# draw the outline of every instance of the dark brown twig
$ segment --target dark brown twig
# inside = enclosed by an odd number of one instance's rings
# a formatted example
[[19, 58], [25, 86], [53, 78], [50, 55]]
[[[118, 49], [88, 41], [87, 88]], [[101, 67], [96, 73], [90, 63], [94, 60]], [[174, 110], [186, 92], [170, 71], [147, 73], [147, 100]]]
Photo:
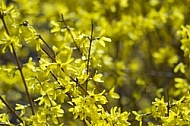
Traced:
[[90, 56], [91, 50], [93, 38], [94, 26], [94, 24], [92, 20], [91, 27], [91, 33], [90, 40], [90, 44], [88, 52], [87, 66], [87, 76], [89, 72], [89, 70]]
[[[84, 89], [78, 81], [73, 78], [74, 77], [69, 76], [71, 80], [75, 82], [85, 93], [85, 95], [89, 95], [88, 94], [87, 90]], [[54, 59], [43, 47], [42, 49], [51, 60], [56, 63], [55, 57]], [[51, 72], [50, 70], [50, 72], [55, 79], [57, 79], [56, 76], [54, 76]], [[65, 72], [63, 68], [60, 69], [64, 72]]]
[[[48, 99], [52, 107], [53, 107], [52, 101], [51, 100], [49, 96], [43, 87], [41, 82], [40, 81], [36, 76], [35, 78], [39, 83], [42, 89], [45, 93], [45, 95]], [[60, 121], [58, 116], [56, 114], [56, 116], [58, 123], [59, 125], [60, 123]]]
[[20, 117], [12, 108], [2, 97], [1, 95], [0, 98], [0, 99], [6, 106], [10, 111], [13, 115], [14, 114], [17, 119], [22, 123], [23, 123], [23, 121]]
[[55, 58], [55, 56], [56, 56], [53, 50], [42, 37], [41, 35], [36, 35], [40, 38], [39, 39], [43, 41], [43, 42], [53, 54]]
[[[88, 52], [87, 65], [87, 76], [89, 73], [89, 68], [90, 60], [90, 56], [92, 44], [93, 39], [94, 25], [93, 20], [91, 23], [91, 31], [90, 40], [90, 44]], [[87, 78], [86, 85], [86, 91], [88, 88], [88, 80]]]
[[[14, 57], [15, 57], [19, 72], [20, 72], [21, 76], [25, 89], [26, 93], [30, 103], [30, 107], [33, 115], [35, 115], [34, 108], [31, 97], [29, 93], [27, 85], [25, 79], [24, 75], [22, 71], [22, 67], [17, 55], [17, 54], [14, 47], [13, 43], [11, 43], [11, 49], [12, 47]], [[10, 34], [8, 30], [7, 26], [4, 19], [4, 16], [1, 12], [0, 17], [1, 21], [2, 19], [3, 25], [8, 36], [9, 35], [10, 37]]]
[[53, 57], [42, 47], [42, 49], [50, 59], [54, 62], [56, 62], [55, 58]]
[[63, 14], [61, 12], [61, 16], [62, 20], [59, 22], [64, 22], [62, 23], [66, 26], [65, 27], [70, 35], [78, 51], [81, 56], [82, 56], [82, 52], [81, 51], [79, 46], [78, 48], [78, 46], [71, 31], [64, 18]]

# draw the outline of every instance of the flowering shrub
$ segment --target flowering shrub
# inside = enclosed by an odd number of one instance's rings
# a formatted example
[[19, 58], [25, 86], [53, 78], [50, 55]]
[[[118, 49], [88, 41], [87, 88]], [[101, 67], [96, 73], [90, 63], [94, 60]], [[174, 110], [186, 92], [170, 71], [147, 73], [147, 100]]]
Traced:
[[161, 125], [165, 126], [172, 125], [190, 125], [190, 118], [189, 103], [190, 99], [189, 88], [190, 90], [189, 82], [190, 28], [188, 20], [189, 8], [189, 0], [180, 1], [170, 0], [161, 1], [157, 0], [138, 1], [124, 0], [98, 0], [94, 1], [84, 0], [56, 0], [58, 1], [46, 0], [45, 2], [38, 0], [33, 1], [29, 0], [10, 0], [8, 1], [1, 1], [0, 8], [0, 57], [0, 87], [0, 125], [10, 125], [33, 126], [46, 125], [50, 126], [55, 125], [68, 125], [107, 126], [149, 125], [147, 126]]

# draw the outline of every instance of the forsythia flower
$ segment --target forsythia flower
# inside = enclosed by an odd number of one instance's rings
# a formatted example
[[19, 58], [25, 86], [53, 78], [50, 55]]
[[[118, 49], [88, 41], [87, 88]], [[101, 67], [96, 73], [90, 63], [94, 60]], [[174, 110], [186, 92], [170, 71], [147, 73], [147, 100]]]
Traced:
[[163, 97], [160, 99], [156, 98], [155, 101], [154, 103], [153, 101], [152, 114], [155, 118], [157, 117], [161, 117], [166, 115], [167, 113], [167, 105], [164, 101], [164, 97]]

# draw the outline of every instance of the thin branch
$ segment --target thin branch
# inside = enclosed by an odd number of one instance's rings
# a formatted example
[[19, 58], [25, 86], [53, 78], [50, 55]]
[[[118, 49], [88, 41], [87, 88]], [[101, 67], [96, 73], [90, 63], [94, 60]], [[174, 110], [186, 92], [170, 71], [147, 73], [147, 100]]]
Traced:
[[[79, 84], [78, 80], [76, 80], [70, 76], [69, 76], [71, 80], [75, 82], [85, 93], [87, 95], [89, 95], [87, 91], [80, 85], [82, 84]], [[60, 83], [58, 80], [58, 79], [55, 74], [51, 71], [50, 72], [50, 73], [53, 77], [58, 83], [61, 87], [63, 89], [65, 89]], [[63, 72], [64, 72], [64, 71], [63, 70]]]
[[91, 33], [90, 40], [90, 44], [88, 52], [87, 66], [87, 76], [89, 72], [89, 70], [90, 56], [91, 50], [93, 38], [94, 26], [94, 24], [92, 20], [91, 27]]
[[[75, 82], [85, 93], [87, 96], [88, 94], [87, 90], [84, 89], [78, 81], [73, 78], [74, 77], [69, 76], [71, 80]], [[43, 47], [42, 49], [47, 55], [51, 60], [52, 58], [52, 61], [56, 63], [56, 61]], [[50, 70], [50, 72], [57, 82], [57, 78]], [[60, 69], [64, 72], [65, 72], [63, 68]], [[58, 81], [58, 83], [59, 83], [59, 82]]]
[[[42, 49], [47, 56], [54, 62], [56, 63], [55, 57], [52, 57], [42, 46]], [[58, 83], [60, 85], [61, 89], [65, 89], [60, 83], [57, 78], [55, 74], [51, 71], [50, 72], [50, 73], [53, 77]], [[39, 39], [41, 39], [46, 45], [53, 53], [54, 54], [53, 50], [51, 48], [47, 43], [48, 42], [44, 42], [46, 41], [40, 36], [42, 35], [39, 35]], [[72, 101], [72, 97], [68, 94], [70, 93], [66, 93], [70, 100]], [[60, 69], [64, 72], [65, 72], [63, 68]], [[70, 78], [73, 80], [74, 80], [71, 76]]]
[[54, 62], [56, 62], [55, 58], [53, 57], [42, 47], [42, 49], [50, 59]]
[[[51, 71], [50, 72], [50, 73], [57, 82], [61, 88], [62, 89], [64, 90], [66, 88], [62, 86], [58, 80], [58, 79], [55, 74]], [[72, 97], [71, 96], [67, 91], [66, 94], [68, 97], [70, 101], [72, 101]], [[73, 103], [74, 105], [76, 104], [74, 103]]]
[[[55, 54], [54, 52], [44, 39], [40, 36], [42, 35], [38, 35], [39, 39], [41, 39], [44, 43], [54, 55], [54, 57], [51, 56], [48, 52], [47, 50], [42, 47], [42, 51], [52, 60], [52, 62], [56, 63]], [[62, 18], [62, 19], [61, 23], [62, 21], [66, 27], [68, 31], [71, 36], [72, 39], [75, 44], [75, 45], [82, 56], [82, 52], [81, 54], [79, 47], [77, 45], [71, 32], [64, 19], [63, 14], [61, 14]], [[71, 80], [75, 82], [85, 93], [85, 95], [89, 95], [88, 94], [87, 90], [84, 89], [78, 81], [73, 78], [74, 77], [69, 76]], [[93, 39], [92, 37], [93, 35], [93, 24], [92, 24], [91, 39], [90, 41], [94, 40]], [[51, 70], [50, 72], [52, 75], [56, 80], [57, 82], [57, 78], [52, 72]], [[63, 68], [60, 69], [64, 72], [65, 72]], [[91, 43], [93, 42], [89, 42]]]
[[[88, 52], [87, 66], [87, 76], [89, 73], [89, 68], [90, 60], [90, 56], [92, 44], [93, 39], [94, 25], [93, 20], [91, 23], [91, 29], [90, 42], [90, 46]], [[88, 88], [88, 80], [87, 78], [86, 85], [86, 91]]]
[[13, 54], [16, 60], [18, 67], [19, 70], [22, 78], [22, 80], [24, 84], [25, 90], [29, 100], [31, 109], [33, 115], [35, 115], [34, 108], [31, 97], [29, 93], [28, 89], [24, 75], [22, 71], [22, 67], [20, 63], [15, 50], [13, 44], [11, 44], [13, 50]]
[[[85, 95], [89, 95], [87, 91], [82, 87], [78, 81], [78, 79], [75, 80], [73, 77], [69, 76], [71, 80], [75, 82], [85, 93]], [[50, 73], [60, 86], [63, 90], [64, 89], [66, 88], [62, 86], [58, 80], [58, 79], [55, 74], [51, 71], [50, 72]], [[75, 106], [77, 105], [73, 102], [72, 101], [72, 97], [67, 91], [66, 94], [70, 100], [73, 104]], [[86, 120], [82, 120], [85, 126], [87, 125], [85, 121]], [[64, 73], [64, 69], [62, 68], [61, 69]], [[96, 107], [98, 107], [97, 104], [96, 105], [95, 103]]]
[[[45, 90], [43, 86], [42, 85], [42, 84], [39, 79], [35, 76], [35, 78], [39, 83], [42, 89], [45, 93], [45, 97], [46, 95], [48, 99], [52, 107], [53, 107], [53, 104], [48, 94]], [[58, 123], [59, 125], [60, 123], [60, 121], [58, 116], [56, 114], [56, 116]]]
[[[71, 80], [75, 82], [85, 93], [87, 96], [88, 94], [88, 92], [80, 85], [82, 84], [78, 84], [80, 83], [73, 78], [74, 77], [69, 76]], [[51, 58], [53, 62], [57, 62], [56, 61], [46, 50], [42, 48], [43, 51], [47, 54], [49, 58]], [[56, 81], [57, 81], [57, 78], [52, 72], [51, 70], [50, 72]], [[60, 69], [64, 72], [65, 72], [63, 68]], [[59, 82], [58, 81], [58, 83], [59, 83]]]
[[[97, 83], [93, 80], [94, 84], [96, 87], [99, 93], [101, 92], [100, 88]], [[110, 108], [108, 104], [103, 105], [105, 106], [105, 108], [108, 112], [109, 114], [109, 108]], [[106, 98], [108, 100], [107, 96], [105, 95], [104, 95]], [[109, 103], [109, 102], [108, 101], [108, 103]]]
[[[30, 107], [33, 115], [35, 114], [34, 109], [34, 108], [31, 97], [29, 93], [27, 85], [25, 79], [24, 75], [22, 71], [22, 67], [19, 60], [16, 52], [14, 46], [12, 42], [11, 45], [11, 49], [12, 47], [14, 57], [15, 57], [19, 72], [20, 72], [21, 76], [25, 89], [26, 93], [30, 103]], [[4, 15], [0, 14], [0, 18], [2, 21], [7, 34], [10, 36], [10, 34], [7, 27], [4, 19]]]
[[89, 92], [88, 94], [87, 90], [84, 89], [78, 81], [78, 79], [75, 80], [75, 79], [70, 76], [70, 79], [76, 83], [85, 93], [85, 95], [89, 95]]
[[170, 85], [166, 86], [166, 95], [168, 104], [167, 105], [167, 114], [169, 117], [170, 111], [170, 104], [169, 91], [169, 86]]
[[62, 20], [59, 22], [64, 22], [62, 23], [66, 26], [65, 27], [70, 35], [78, 51], [81, 56], [82, 56], [82, 53], [76, 42], [72, 33], [64, 18], [63, 14], [61, 12], [61, 16]]
[[[70, 76], [70, 79], [76, 83], [85, 93], [87, 95], [89, 95], [87, 91], [79, 84], [79, 82]], [[58, 79], [55, 74], [54, 74], [51, 70], [50, 73], [54, 78], [63, 90], [64, 89], [66, 88], [62, 86], [58, 80]], [[67, 91], [66, 94], [70, 100], [73, 104], [75, 106], [77, 105], [73, 102], [72, 101], [72, 97]], [[84, 121], [86, 120], [82, 120], [85, 126], [87, 126], [86, 122]], [[64, 69], [62, 68], [61, 69], [64, 73]], [[96, 106], [97, 106], [97, 105], [96, 104]]]
[[0, 18], [2, 21], [2, 22], [7, 34], [10, 36], [10, 34], [7, 27], [5, 22], [3, 13], [0, 13]]
[[10, 111], [13, 115], [14, 114], [17, 119], [22, 123], [23, 123], [23, 120], [21, 118], [12, 108], [2, 97], [1, 95], [0, 98], [0, 99], [6, 106]]
[[56, 55], [55, 54], [53, 50], [42, 37], [41, 35], [38, 35], [39, 39], [43, 41], [43, 42], [53, 54], [54, 55], [54, 59]]

